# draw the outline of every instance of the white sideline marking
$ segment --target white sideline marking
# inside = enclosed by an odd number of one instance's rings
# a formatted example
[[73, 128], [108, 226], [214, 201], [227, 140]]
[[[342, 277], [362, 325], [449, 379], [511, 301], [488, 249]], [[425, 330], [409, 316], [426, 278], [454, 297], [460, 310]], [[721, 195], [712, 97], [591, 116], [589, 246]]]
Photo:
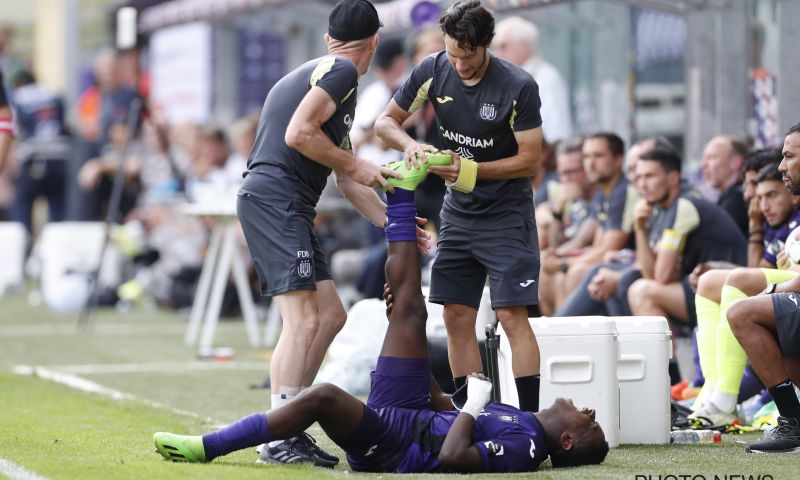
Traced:
[[179, 362], [145, 363], [69, 365], [59, 365], [54, 367], [59, 372], [80, 375], [118, 373], [146, 373], [219, 370], [251, 370], [266, 371], [268, 362], [239, 362], [235, 361], [219, 362], [207, 361], [209, 362]]
[[207, 422], [220, 423], [213, 420], [208, 417], [204, 417], [196, 413], [176, 408], [157, 402], [113, 389], [74, 375], [63, 373], [43, 367], [19, 365], [12, 368], [12, 370], [15, 374], [48, 380], [83, 392], [94, 394], [113, 399], [118, 401], [123, 400], [127, 400], [148, 405], [155, 408], [167, 410], [180, 415], [187, 416], [200, 419]]
[[7, 477], [11, 480], [46, 480], [48, 479], [34, 472], [27, 470], [20, 466], [8, 460], [0, 458], [0, 474], [1, 474]]
[[[123, 336], [165, 334], [183, 335], [185, 331], [185, 326], [181, 324], [153, 325], [133, 324], [94, 324], [91, 329], [92, 335], [111, 336]], [[0, 338], [38, 337], [43, 336], [76, 336], [80, 335], [75, 324], [43, 324], [33, 325], [25, 324], [0, 326]]]

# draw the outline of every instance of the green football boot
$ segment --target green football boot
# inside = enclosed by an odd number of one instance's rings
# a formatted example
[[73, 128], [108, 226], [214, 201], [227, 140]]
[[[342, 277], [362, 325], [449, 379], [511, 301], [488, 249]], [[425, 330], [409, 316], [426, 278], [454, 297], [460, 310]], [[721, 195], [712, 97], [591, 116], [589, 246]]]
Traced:
[[446, 166], [452, 164], [452, 159], [449, 154], [426, 152], [427, 162], [420, 160], [418, 169], [412, 165], [407, 169], [404, 160], [389, 163], [386, 167], [402, 174], [404, 178], [400, 179], [390, 177], [388, 180], [389, 184], [397, 188], [414, 191], [417, 187], [425, 178], [427, 174], [428, 167], [434, 165]]
[[153, 435], [153, 440], [158, 451], [165, 459], [178, 462], [201, 463], [206, 462], [202, 436], [190, 436], [180, 435], [164, 432], [158, 432]]

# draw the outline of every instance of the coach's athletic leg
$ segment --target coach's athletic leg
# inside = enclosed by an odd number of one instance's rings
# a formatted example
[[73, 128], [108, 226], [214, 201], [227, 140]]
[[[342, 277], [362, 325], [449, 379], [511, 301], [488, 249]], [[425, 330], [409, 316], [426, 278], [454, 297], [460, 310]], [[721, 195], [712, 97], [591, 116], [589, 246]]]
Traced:
[[540, 356], [539, 347], [533, 331], [528, 320], [528, 307], [498, 307], [496, 313], [499, 321], [509, 341], [512, 355], [512, 369], [518, 394], [519, 406], [520, 410], [535, 412], [539, 411], [540, 363]]
[[[206, 462], [235, 451], [276, 440], [290, 439], [299, 436], [314, 423], [318, 422], [325, 432], [332, 438], [342, 438], [352, 435], [360, 425], [365, 409], [364, 403], [332, 384], [322, 384], [307, 389], [293, 401], [282, 407], [265, 413], [254, 413], [218, 431], [201, 436], [184, 436], [161, 432], [154, 434], [154, 441], [158, 450], [165, 458], [177, 461], [198, 462]], [[280, 463], [294, 463], [301, 458], [295, 454], [294, 458], [285, 459]]]
[[273, 300], [277, 302], [283, 321], [283, 328], [270, 362], [270, 378], [273, 394], [273, 401], [272, 408], [280, 407], [293, 398], [298, 395], [308, 372], [308, 360], [314, 339], [318, 333], [320, 324], [317, 292], [313, 291], [302, 290], [276, 295]]
[[319, 308], [318, 312], [319, 326], [311, 344], [306, 360], [305, 371], [301, 387], [305, 388], [311, 385], [319, 370], [327, 351], [336, 335], [340, 332], [346, 321], [347, 314], [332, 280], [324, 280], [316, 283], [317, 289], [316, 297]]
[[456, 389], [462, 387], [466, 382], [466, 377], [473, 372], [483, 372], [483, 370], [475, 327], [476, 323], [478, 310], [467, 305], [453, 304], [445, 304], [444, 309], [444, 320], [447, 332], [447, 339], [448, 357]]
[[[319, 304], [319, 293], [315, 291], [301, 290], [275, 296], [283, 321], [283, 329], [270, 361], [271, 408], [275, 409], [289, 404], [313, 379], [332, 338], [331, 334], [321, 334]], [[308, 435], [302, 435], [288, 440], [275, 440], [260, 450], [259, 461], [271, 462], [294, 463], [294, 456], [302, 456], [304, 462], [312, 462], [318, 466], [330, 467], [338, 463], [338, 458], [323, 451], [314, 443]], [[331, 302], [326, 285], [334, 288], [331, 281], [322, 281], [326, 301]], [[326, 331], [333, 327], [330, 320]], [[337, 303], [331, 303], [335, 312]]]

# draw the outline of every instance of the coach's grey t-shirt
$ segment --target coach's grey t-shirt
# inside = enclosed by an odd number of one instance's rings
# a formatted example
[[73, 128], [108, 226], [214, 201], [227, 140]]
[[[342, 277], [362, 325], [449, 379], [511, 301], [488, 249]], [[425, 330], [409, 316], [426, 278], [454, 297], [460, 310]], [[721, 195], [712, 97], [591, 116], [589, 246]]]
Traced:
[[[473, 86], [464, 86], [443, 50], [426, 58], [417, 66], [393, 98], [401, 108], [413, 113], [428, 99], [432, 102], [439, 127], [440, 144], [435, 146], [441, 149], [450, 149], [463, 157], [479, 162], [487, 162], [516, 155], [518, 150], [514, 132], [532, 129], [541, 126], [540, 101], [537, 84], [529, 74], [520, 68], [498, 57], [491, 56], [484, 76], [478, 84]], [[442, 220], [466, 228], [488, 230], [533, 224], [533, 209], [532, 190], [529, 177], [508, 180], [478, 180], [472, 193], [466, 194], [448, 189], [442, 210]]]
[[633, 229], [633, 213], [634, 207], [640, 198], [634, 186], [622, 175], [608, 196], [601, 188], [597, 191], [592, 201], [592, 208], [597, 219], [601, 226], [606, 230], [619, 230], [627, 233], [631, 233]]
[[304, 156], [296, 150], [286, 145], [285, 134], [290, 120], [301, 101], [314, 85], [325, 90], [336, 103], [338, 109], [329, 120], [322, 125], [322, 131], [335, 145], [350, 151], [349, 133], [352, 123], [356, 105], [358, 73], [356, 66], [348, 59], [335, 56], [325, 56], [305, 63], [279, 80], [267, 95], [262, 111], [253, 148], [248, 159], [246, 177], [241, 191], [280, 207], [307, 210], [315, 207], [324, 188], [331, 169]]
[[700, 263], [710, 261], [726, 261], [741, 265], [746, 265], [747, 257], [747, 241], [735, 222], [724, 210], [708, 201], [691, 195], [683, 194], [665, 209], [658, 209], [650, 221], [649, 230], [649, 237], [651, 248], [675, 250], [680, 253], [680, 262], [682, 274], [687, 275]]

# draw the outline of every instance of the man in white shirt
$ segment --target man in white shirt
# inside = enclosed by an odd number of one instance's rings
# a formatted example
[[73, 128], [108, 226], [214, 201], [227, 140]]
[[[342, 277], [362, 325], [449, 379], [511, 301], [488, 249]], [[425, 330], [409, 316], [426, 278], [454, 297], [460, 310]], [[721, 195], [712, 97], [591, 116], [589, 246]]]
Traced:
[[541, 100], [541, 114], [543, 122], [542, 126], [544, 138], [550, 143], [569, 138], [572, 134], [572, 122], [568, 87], [563, 78], [553, 65], [545, 61], [539, 53], [538, 43], [539, 35], [538, 29], [533, 23], [518, 16], [514, 16], [505, 19], [497, 24], [495, 37], [493, 44], [497, 55], [504, 58], [521, 67], [533, 76], [539, 87], [539, 93]]

